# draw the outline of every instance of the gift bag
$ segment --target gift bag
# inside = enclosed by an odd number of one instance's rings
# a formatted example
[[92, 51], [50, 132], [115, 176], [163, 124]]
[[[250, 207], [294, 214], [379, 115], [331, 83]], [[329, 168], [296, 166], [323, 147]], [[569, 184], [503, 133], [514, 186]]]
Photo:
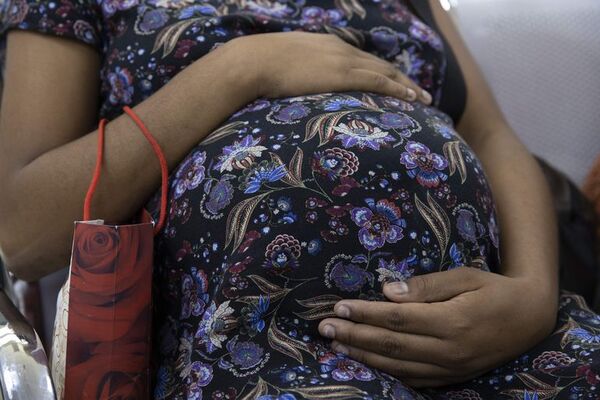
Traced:
[[158, 144], [132, 110], [126, 107], [125, 111], [136, 123], [151, 144], [161, 164], [162, 178], [162, 189], [160, 218], [156, 227], [147, 211], [143, 211], [139, 223], [124, 225], [107, 225], [101, 220], [90, 220], [90, 208], [93, 195], [99, 180], [103, 156], [105, 119], [101, 121], [98, 132], [98, 152], [95, 172], [84, 205], [84, 221], [75, 222], [69, 277], [58, 296], [51, 364], [54, 383], [59, 400], [115, 399], [146, 400], [150, 398], [151, 312], [151, 297], [153, 258], [153, 237], [163, 226], [166, 210], [167, 180], [167, 164]]

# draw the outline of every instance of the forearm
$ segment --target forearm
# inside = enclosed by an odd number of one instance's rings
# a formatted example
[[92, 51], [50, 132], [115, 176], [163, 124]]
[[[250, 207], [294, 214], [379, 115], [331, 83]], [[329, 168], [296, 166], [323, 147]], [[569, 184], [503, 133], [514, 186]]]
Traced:
[[544, 175], [535, 160], [506, 124], [500, 123], [491, 128], [487, 135], [481, 135], [482, 139], [473, 146], [483, 165], [494, 195], [499, 221], [501, 244], [501, 272], [507, 276], [529, 278], [537, 282], [538, 287], [550, 293], [556, 293], [558, 285], [558, 247], [556, 217], [551, 202], [551, 196]]
[[[14, 270], [26, 279], [35, 278], [68, 264], [73, 221], [81, 219], [83, 200], [94, 168], [97, 143], [97, 130], [43, 154], [12, 173], [6, 187], [7, 202], [11, 205], [11, 213], [5, 216], [5, 226], [21, 227], [13, 230], [12, 242], [17, 244], [10, 253], [9, 261]], [[219, 54], [211, 53], [182, 72], [155, 94], [134, 108], [161, 145], [171, 169], [175, 166], [191, 148], [239, 108], [252, 99], [253, 94], [239, 78], [245, 74], [238, 74], [234, 56], [219, 48]], [[105, 156], [100, 183], [92, 207], [92, 217], [114, 222], [121, 222], [131, 217], [158, 187], [160, 179], [158, 163], [149, 145], [129, 117], [124, 115], [107, 124], [106, 131]]]

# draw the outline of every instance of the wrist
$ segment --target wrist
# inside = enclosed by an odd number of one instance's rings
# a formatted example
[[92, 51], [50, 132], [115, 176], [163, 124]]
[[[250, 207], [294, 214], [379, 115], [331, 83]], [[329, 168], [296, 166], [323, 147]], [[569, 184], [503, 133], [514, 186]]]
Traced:
[[252, 36], [244, 36], [233, 39], [221, 46], [218, 51], [222, 52], [221, 61], [224, 62], [223, 69], [226, 73], [231, 84], [236, 87], [241, 96], [246, 99], [246, 104], [262, 96], [261, 85], [265, 77], [269, 75], [269, 72], [265, 70], [269, 63], [262, 62], [262, 58], [258, 51], [257, 47], [252, 45]]
[[519, 284], [519, 292], [525, 295], [529, 307], [532, 312], [531, 315], [536, 320], [536, 324], [539, 328], [543, 336], [549, 333], [554, 327], [558, 310], [559, 291], [557, 287], [546, 280], [538, 277], [521, 277], [519, 278], [512, 278]]

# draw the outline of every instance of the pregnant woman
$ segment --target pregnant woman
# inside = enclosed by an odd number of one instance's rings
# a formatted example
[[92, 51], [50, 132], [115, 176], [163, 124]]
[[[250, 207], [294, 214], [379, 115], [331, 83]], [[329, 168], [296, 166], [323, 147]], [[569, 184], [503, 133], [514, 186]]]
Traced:
[[[155, 399], [492, 399], [597, 399], [600, 379], [600, 320], [577, 296], [558, 296], [556, 228], [547, 189], [537, 165], [506, 124], [483, 79], [439, 3], [418, 0], [419, 13], [403, 0], [213, 0], [14, 0], [4, 4], [3, 20], [7, 38], [4, 91], [0, 123], [0, 243], [3, 256], [16, 276], [32, 280], [67, 265], [73, 220], [80, 219], [81, 205], [93, 168], [99, 117], [108, 118], [105, 167], [93, 212], [111, 221], [127, 222], [144, 204], [156, 209], [160, 173], [151, 150], [128, 117], [121, 115], [124, 104], [133, 108], [162, 145], [171, 169], [168, 223], [156, 242]], [[438, 22], [439, 34], [418, 16]]]

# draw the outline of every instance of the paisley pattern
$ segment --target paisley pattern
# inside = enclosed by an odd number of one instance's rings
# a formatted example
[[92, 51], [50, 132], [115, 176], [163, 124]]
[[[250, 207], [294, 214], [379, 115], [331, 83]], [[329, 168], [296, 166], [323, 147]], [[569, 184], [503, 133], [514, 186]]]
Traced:
[[[186, 0], [12, 0], [2, 4], [3, 28], [29, 29], [84, 41], [103, 54], [101, 116], [114, 118], [123, 104], [135, 105], [155, 92], [186, 66], [220, 44], [238, 36], [265, 32], [299, 30], [334, 33], [352, 44], [389, 61], [434, 95], [433, 108], [371, 93], [330, 93], [275, 100], [259, 99], [241, 109], [194, 148], [171, 175], [169, 220], [156, 244], [155, 275], [155, 399], [484, 399], [596, 399], [600, 377], [600, 319], [576, 296], [564, 295], [556, 332], [524, 356], [473, 381], [448, 388], [416, 392], [389, 375], [334, 352], [315, 329], [321, 319], [332, 315], [332, 305], [343, 297], [382, 301], [381, 284], [435, 271], [469, 267], [497, 272], [500, 260], [498, 226], [492, 197], [484, 172], [474, 153], [455, 131], [452, 120], [437, 108], [445, 76], [445, 59], [442, 38], [412, 14], [402, 0], [224, 0], [218, 1]], [[153, 209], [158, 197], [148, 203]]]

